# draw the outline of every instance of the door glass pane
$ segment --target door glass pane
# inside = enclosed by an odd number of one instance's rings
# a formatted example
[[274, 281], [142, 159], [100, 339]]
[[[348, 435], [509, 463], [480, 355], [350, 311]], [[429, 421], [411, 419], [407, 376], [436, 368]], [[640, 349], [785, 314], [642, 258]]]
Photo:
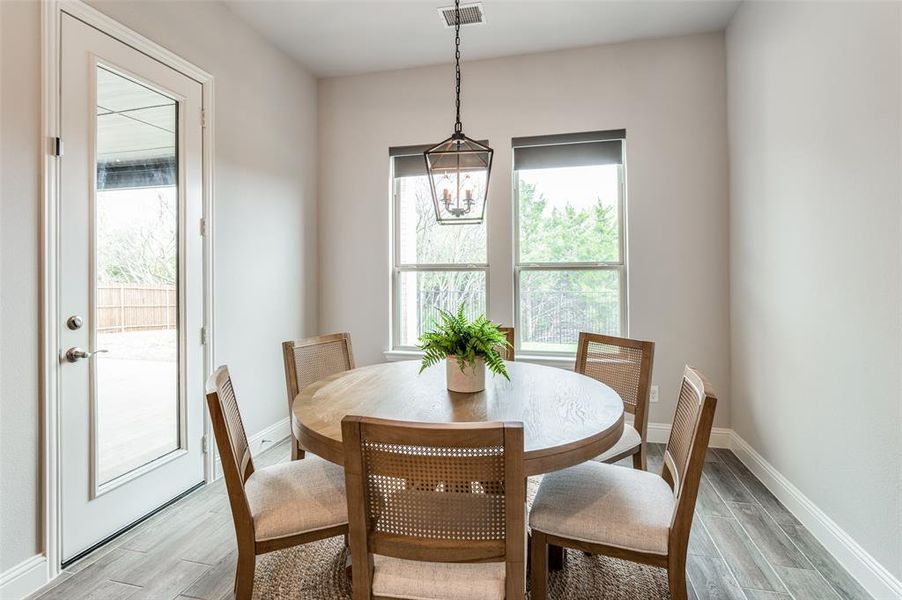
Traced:
[[178, 298], [178, 248], [177, 103], [170, 98], [107, 69], [97, 67], [97, 79], [95, 236], [94, 349], [109, 350], [94, 357], [95, 431], [97, 482], [102, 485], [180, 447], [180, 430]]
[[463, 302], [471, 319], [485, 313], [486, 283], [486, 275], [484, 271], [401, 271], [399, 275], [398, 290], [399, 300], [399, 346], [412, 347], [416, 345], [420, 335], [431, 327], [433, 322], [438, 319], [438, 309], [454, 312]]
[[520, 318], [517, 333], [521, 338], [521, 348], [526, 351], [545, 352], [575, 352], [579, 333], [583, 331], [620, 336], [621, 310], [621, 292], [620, 271], [613, 270], [525, 270], [520, 272], [519, 282]]

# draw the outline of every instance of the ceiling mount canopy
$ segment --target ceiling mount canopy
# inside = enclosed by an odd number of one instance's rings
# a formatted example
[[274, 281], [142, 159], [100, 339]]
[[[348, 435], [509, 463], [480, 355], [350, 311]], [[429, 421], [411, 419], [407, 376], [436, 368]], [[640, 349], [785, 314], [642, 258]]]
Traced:
[[490, 147], [464, 135], [460, 115], [461, 72], [460, 67], [460, 0], [455, 0], [455, 66], [456, 88], [456, 119], [452, 136], [425, 151], [424, 155], [438, 224], [468, 224], [481, 223], [484, 218], [493, 151]]

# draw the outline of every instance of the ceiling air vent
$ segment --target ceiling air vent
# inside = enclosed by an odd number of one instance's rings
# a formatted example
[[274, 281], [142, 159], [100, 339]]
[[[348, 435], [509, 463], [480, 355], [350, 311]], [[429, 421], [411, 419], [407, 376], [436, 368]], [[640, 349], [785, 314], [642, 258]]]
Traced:
[[[477, 3], [460, 4], [460, 25], [466, 25], [481, 24], [485, 22], [484, 11], [481, 1]], [[451, 28], [455, 27], [455, 6], [437, 8], [445, 27]]]

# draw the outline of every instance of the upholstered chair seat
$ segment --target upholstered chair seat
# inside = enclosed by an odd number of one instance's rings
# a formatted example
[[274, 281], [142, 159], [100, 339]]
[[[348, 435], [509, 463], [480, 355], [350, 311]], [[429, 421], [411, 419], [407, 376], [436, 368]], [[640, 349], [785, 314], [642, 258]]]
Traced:
[[552, 535], [633, 551], [667, 555], [668, 539], [675, 501], [673, 491], [661, 476], [645, 471], [630, 469], [591, 461], [567, 469], [545, 475], [539, 488], [530, 513], [530, 526]]
[[347, 524], [347, 506], [345, 500], [344, 469], [311, 454], [306, 460], [278, 464], [257, 470], [245, 481], [245, 491], [253, 521], [256, 541], [263, 541]]
[[620, 457], [633, 455], [639, 452], [642, 444], [642, 439], [640, 435], [633, 425], [625, 423], [621, 437], [615, 445], [604, 453], [596, 458], [595, 460], [602, 462], [617, 462], [612, 459], [620, 460]]
[[373, 595], [377, 597], [410, 599], [415, 600], [505, 600], [505, 563], [450, 563], [428, 562], [401, 559], [378, 555], [373, 555], [374, 567], [372, 583]]

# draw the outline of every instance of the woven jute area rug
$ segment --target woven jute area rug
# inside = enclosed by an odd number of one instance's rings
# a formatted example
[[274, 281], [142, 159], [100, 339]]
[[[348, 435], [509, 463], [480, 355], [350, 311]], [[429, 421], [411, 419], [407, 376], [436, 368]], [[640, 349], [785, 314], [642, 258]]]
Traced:
[[[255, 578], [255, 600], [347, 600], [351, 598], [351, 586], [345, 572], [347, 553], [342, 536], [263, 555], [258, 560]], [[562, 571], [550, 574], [549, 597], [555, 600], [603, 600], [670, 599], [665, 570], [604, 557], [586, 556], [582, 552], [568, 551], [566, 566]]]

